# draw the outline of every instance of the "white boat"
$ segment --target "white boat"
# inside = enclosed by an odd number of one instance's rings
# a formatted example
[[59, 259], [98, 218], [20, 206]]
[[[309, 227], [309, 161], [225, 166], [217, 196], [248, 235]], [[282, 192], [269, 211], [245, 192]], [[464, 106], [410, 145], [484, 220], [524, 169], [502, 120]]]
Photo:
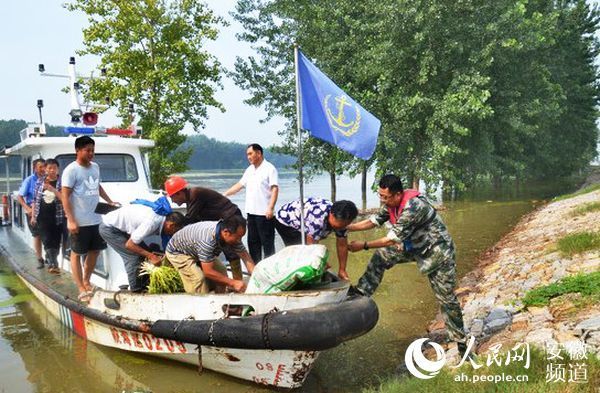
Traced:
[[[128, 282], [122, 258], [110, 247], [101, 253], [90, 281], [98, 287], [88, 305], [77, 301], [78, 292], [70, 274], [69, 249], [64, 245], [58, 259], [62, 274], [57, 276], [38, 268], [24, 212], [17, 200], [17, 190], [9, 194], [9, 225], [0, 228], [0, 249], [17, 274], [49, 312], [78, 335], [95, 343], [128, 351], [145, 353], [191, 364], [261, 384], [290, 388], [301, 386], [321, 351], [366, 333], [374, 327], [378, 318], [378, 309], [370, 298], [347, 298], [349, 284], [329, 276], [320, 284], [306, 289], [275, 294], [179, 294], [163, 295], [135, 294], [119, 289]], [[155, 199], [162, 194], [150, 189], [148, 166], [143, 151], [152, 147], [154, 143], [137, 135], [123, 136], [127, 130], [117, 130], [111, 135], [110, 129], [95, 137], [95, 161], [100, 165], [103, 187], [113, 200], [125, 204], [137, 198]], [[74, 159], [74, 134], [98, 130], [94, 127], [82, 127], [76, 121], [73, 127], [66, 127], [67, 137], [46, 137], [43, 124], [30, 126], [21, 132], [21, 142], [4, 150], [4, 156], [20, 156], [23, 180], [31, 174], [34, 158], [56, 158], [63, 168]], [[230, 307], [239, 305], [252, 307], [256, 312], [252, 317], [229, 316]], [[82, 113], [73, 108], [70, 114], [78, 121]], [[72, 83], [75, 79], [73, 58], [69, 70]]]

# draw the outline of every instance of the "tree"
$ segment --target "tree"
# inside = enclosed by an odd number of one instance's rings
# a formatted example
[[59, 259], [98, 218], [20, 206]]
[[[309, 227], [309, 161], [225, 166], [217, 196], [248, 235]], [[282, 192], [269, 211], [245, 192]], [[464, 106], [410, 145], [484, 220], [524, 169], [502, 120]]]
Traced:
[[540, 133], [556, 114], [559, 109], [558, 97], [554, 84], [549, 80], [547, 67], [545, 63], [545, 54], [551, 44], [555, 21], [554, 16], [530, 11], [526, 2], [498, 1], [483, 7], [476, 7], [475, 18], [480, 24], [475, 26], [476, 41], [472, 43], [473, 57], [478, 60], [480, 73], [488, 79], [487, 88], [489, 92], [489, 115], [469, 123], [470, 136], [458, 141], [459, 152], [448, 162], [457, 175], [453, 179], [460, 179], [458, 186], [471, 185], [480, 177], [493, 178], [496, 185], [500, 185], [502, 179], [508, 177], [523, 177], [526, 173], [527, 147], [536, 141]]
[[[297, 43], [307, 56], [316, 60], [316, 65], [332, 79], [343, 90], [371, 111], [367, 97], [374, 83], [368, 79], [372, 74], [364, 72], [361, 60], [361, 48], [371, 38], [363, 35], [363, 23], [370, 15], [368, 3], [334, 0], [316, 2], [305, 0], [300, 1], [284, 0], [265, 1], [239, 0], [234, 15], [244, 28], [244, 32], [237, 37], [251, 43], [258, 54], [247, 59], [237, 58], [234, 75], [235, 82], [253, 95], [246, 102], [251, 105], [264, 107], [267, 113], [267, 119], [277, 115], [285, 117], [288, 121], [285, 129], [280, 132], [284, 140], [278, 151], [292, 155], [299, 155], [296, 125], [295, 92], [293, 46]], [[332, 201], [336, 199], [336, 176], [349, 171], [353, 159], [349, 154], [319, 140], [304, 136], [303, 155], [307, 176], [325, 171], [329, 173]]]
[[380, 2], [377, 6], [381, 19], [377, 44], [373, 49], [371, 69], [379, 76], [377, 88], [384, 125], [378, 150], [378, 174], [400, 171], [408, 186], [418, 187], [420, 180], [432, 184], [440, 181], [460, 183], [462, 177], [461, 168], [451, 164], [464, 154], [465, 141], [470, 140], [473, 130], [473, 125], [491, 115], [489, 86], [490, 78], [482, 73], [486, 59], [479, 55], [484, 39], [479, 33], [486, 28], [485, 20], [479, 20], [478, 11], [489, 3], [474, 1], [454, 2], [419, 0], [410, 2], [390, 0]]
[[536, 143], [530, 145], [528, 150], [526, 164], [529, 171], [542, 179], [569, 175], [586, 167], [595, 156], [597, 151], [598, 129], [595, 122], [598, 117], [597, 107], [599, 98], [598, 68], [595, 62], [600, 49], [596, 35], [600, 19], [600, 14], [597, 7], [591, 8], [584, 0], [552, 2], [545, 0], [532, 2], [532, 8], [547, 17], [552, 14], [555, 22], [551, 44], [545, 54], [544, 60], [548, 70], [548, 78], [553, 85], [559, 98], [558, 109], [550, 122], [545, 123], [544, 132]]
[[[274, 0], [239, 0], [235, 16], [246, 29], [241, 38], [253, 44], [260, 56], [237, 60], [236, 69], [237, 82], [253, 94], [248, 103], [265, 106], [270, 117], [277, 113], [289, 119], [284, 146], [292, 152], [295, 147], [292, 51], [292, 43], [297, 42], [312, 60], [341, 87], [378, 117], [382, 123], [375, 159], [378, 175], [396, 171], [409, 186], [417, 187], [421, 179], [430, 185], [442, 180], [447, 187], [460, 191], [482, 179], [500, 184], [505, 179], [545, 178], [566, 175], [585, 167], [596, 152], [597, 136], [598, 70], [594, 63], [599, 48], [595, 35], [598, 28], [598, 12], [581, 0], [552, 1], [548, 0], [470, 0], [451, 2], [439, 0], [366, 0], [358, 3], [345, 0], [308, 1]], [[361, 171], [353, 159], [336, 157], [324, 146], [312, 146], [309, 142], [305, 152], [317, 170], [327, 170], [334, 177], [342, 172], [355, 174]]]
[[565, 175], [587, 164], [595, 147], [596, 134], [597, 71], [592, 64], [597, 52], [594, 38], [598, 16], [582, 1], [519, 1], [501, 0], [494, 2], [479, 0], [452, 2], [425, 0], [410, 1], [384, 0], [375, 5], [386, 29], [375, 29], [378, 45], [372, 48], [375, 54], [366, 58], [374, 60], [369, 68], [380, 75], [377, 87], [384, 127], [378, 150], [378, 173], [404, 168], [407, 183], [417, 186], [419, 178], [431, 182], [442, 179], [446, 184], [460, 189], [485, 176], [500, 180], [507, 177], [517, 178]]
[[[486, 17], [488, 27], [480, 34], [488, 44], [483, 51], [490, 60], [482, 72], [490, 77], [490, 103], [493, 113], [475, 127], [483, 154], [466, 154], [464, 163], [454, 162], [455, 168], [472, 168], [472, 173], [489, 174], [498, 186], [504, 178], [521, 179], [530, 178], [539, 179], [566, 176], [587, 166], [595, 152], [598, 88], [597, 84], [598, 74], [594, 61], [598, 52], [594, 34], [598, 27], [598, 14], [582, 1], [557, 2], [541, 0], [528, 2], [495, 2], [495, 7], [501, 6], [502, 12], [496, 11]], [[467, 142], [471, 152], [475, 150], [471, 140]]]
[[130, 118], [129, 105], [134, 102], [145, 134], [155, 141], [156, 145], [150, 153], [150, 166], [153, 186], [160, 186], [170, 173], [184, 171], [191, 152], [187, 149], [177, 149], [186, 138], [180, 133], [186, 123], [190, 123], [197, 132], [202, 127], [207, 116], [207, 108], [211, 106], [223, 110], [222, 106], [214, 97], [215, 89], [220, 86], [221, 67], [215, 57], [202, 49], [206, 40], [215, 40], [218, 32], [216, 26], [223, 22], [201, 2], [190, 0], [169, 1], [165, 0], [76, 0], [66, 6], [70, 10], [80, 10], [88, 15], [89, 26], [84, 29], [84, 49], [79, 54], [91, 54], [99, 56], [101, 66], [107, 70], [107, 78], [95, 78], [89, 86], [88, 96], [93, 100], [101, 100], [108, 96], [118, 108], [119, 114], [127, 127]]

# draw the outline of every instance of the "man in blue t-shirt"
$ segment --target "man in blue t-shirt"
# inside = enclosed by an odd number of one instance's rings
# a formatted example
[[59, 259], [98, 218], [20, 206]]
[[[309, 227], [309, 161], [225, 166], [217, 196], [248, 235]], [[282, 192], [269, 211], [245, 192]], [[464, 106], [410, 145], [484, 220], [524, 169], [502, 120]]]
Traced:
[[18, 200], [27, 214], [27, 224], [32, 235], [34, 248], [38, 262], [38, 268], [44, 268], [44, 260], [42, 256], [42, 244], [40, 235], [38, 225], [32, 225], [31, 222], [32, 206], [35, 190], [35, 186], [39, 178], [43, 177], [45, 174], [45, 160], [40, 158], [33, 161], [32, 167], [33, 169], [33, 174], [26, 178], [23, 182], [18, 192]]

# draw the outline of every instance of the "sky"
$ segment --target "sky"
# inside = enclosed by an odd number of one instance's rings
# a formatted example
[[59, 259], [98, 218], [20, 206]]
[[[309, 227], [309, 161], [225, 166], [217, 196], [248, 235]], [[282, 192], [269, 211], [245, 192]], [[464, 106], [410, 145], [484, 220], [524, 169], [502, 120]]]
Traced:
[[[43, 63], [48, 73], [66, 74], [69, 57], [76, 56], [75, 51], [82, 48], [83, 35], [81, 30], [88, 24], [85, 14], [67, 11], [62, 5], [66, 0], [2, 0], [0, 11], [0, 120], [21, 119], [31, 122], [39, 122], [39, 117], [36, 105], [38, 99], [44, 99], [43, 122], [53, 125], [69, 125], [69, 97], [60, 90], [66, 86], [66, 80], [39, 76], [38, 64]], [[236, 86], [231, 79], [223, 74], [222, 80], [224, 88], [215, 96], [226, 108], [225, 114], [215, 109], [210, 109], [206, 127], [201, 132], [209, 137], [224, 141], [233, 141], [243, 143], [257, 143], [268, 146], [281, 142], [277, 131], [283, 128], [284, 121], [281, 117], [262, 124], [258, 120], [265, 119], [265, 113], [261, 108], [251, 107], [242, 102], [250, 96]], [[233, 21], [228, 12], [234, 9], [235, 0], [210, 0], [206, 2], [214, 12], [229, 21], [230, 27], [222, 28], [218, 40], [207, 44], [207, 50], [219, 59], [222, 65], [229, 70], [233, 69], [236, 56], [246, 57], [254, 52], [247, 43], [237, 41], [234, 34], [241, 31], [241, 26]], [[94, 56], [76, 57], [77, 72], [86, 75], [95, 70], [99, 62]], [[114, 126], [119, 124], [114, 111], [100, 115], [99, 126]]]

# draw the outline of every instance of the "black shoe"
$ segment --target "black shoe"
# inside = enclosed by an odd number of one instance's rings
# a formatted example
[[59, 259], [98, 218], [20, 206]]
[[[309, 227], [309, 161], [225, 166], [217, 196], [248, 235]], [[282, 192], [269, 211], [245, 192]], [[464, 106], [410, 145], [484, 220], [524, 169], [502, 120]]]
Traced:
[[347, 296], [351, 297], [356, 296], [366, 296], [366, 294], [359, 288], [353, 285], [350, 285], [347, 295]]
[[38, 258], [38, 264], [37, 269], [43, 269], [45, 266], [45, 262], [43, 258]]

